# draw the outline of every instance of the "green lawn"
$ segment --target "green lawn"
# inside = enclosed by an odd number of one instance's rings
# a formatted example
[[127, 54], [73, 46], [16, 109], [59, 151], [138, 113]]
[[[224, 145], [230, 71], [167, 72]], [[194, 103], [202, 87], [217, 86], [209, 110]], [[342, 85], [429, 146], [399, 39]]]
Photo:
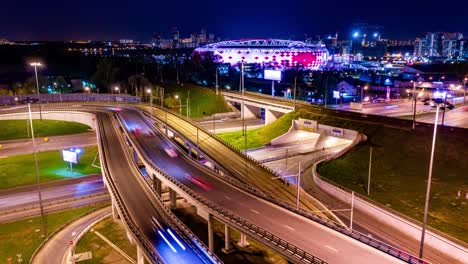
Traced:
[[[87, 131], [92, 128], [88, 126], [80, 123], [74, 122], [61, 121], [53, 120], [42, 120], [42, 124], [40, 120], [33, 120], [33, 125], [36, 138], [37, 137], [41, 137], [63, 135], [82, 133]], [[15, 139], [28, 138], [28, 133], [30, 126], [29, 121], [25, 120], [0, 120], [0, 140], [11, 140]]]
[[[1, 263], [6, 263], [6, 259], [11, 256], [15, 260], [11, 263], [17, 263], [16, 258], [16, 254], [22, 254], [23, 263], [28, 263], [31, 256], [34, 251], [40, 244], [43, 240], [40, 229], [42, 228], [40, 217], [36, 217], [28, 219], [22, 220], [15, 222], [0, 224], [0, 255]], [[73, 219], [97, 209], [103, 207], [103, 204], [86, 206], [50, 214], [46, 215], [47, 229], [49, 234]]]
[[190, 84], [186, 84], [182, 87], [175, 84], [168, 84], [164, 86], [165, 90], [165, 105], [178, 113], [180, 101], [175, 99], [175, 95], [178, 95], [181, 100], [182, 108], [182, 115], [186, 116], [186, 106], [188, 91], [190, 91], [190, 118], [198, 118], [211, 115], [216, 113], [229, 112], [230, 110], [224, 99], [221, 95], [216, 95], [214, 91], [205, 87]]
[[[93, 232], [87, 232], [78, 243], [75, 252], [80, 253], [91, 251], [93, 256], [93, 259], [80, 262], [80, 263], [87, 264], [113, 263], [117, 262], [121, 259], [125, 259], [121, 255]], [[100, 222], [92, 228], [103, 235], [130, 256], [131, 258], [136, 259], [136, 247], [130, 243], [126, 235], [124, 228], [110, 217]]]
[[242, 135], [242, 131], [229, 132], [218, 134], [219, 137], [234, 145], [237, 148], [241, 150], [245, 150], [245, 145], [247, 146], [247, 149], [257, 148], [263, 146], [268, 143], [273, 139], [287, 132], [291, 126], [293, 120], [296, 116], [296, 112], [291, 112], [280, 117], [274, 122], [259, 128], [247, 131], [247, 142], [245, 143], [245, 139]]
[[[254, 148], [262, 146], [288, 130], [292, 119], [300, 117], [315, 120], [322, 124], [358, 130], [368, 136], [368, 141], [357, 146], [341, 158], [320, 165], [318, 170], [321, 175], [330, 179], [337, 183], [362, 194], [366, 194], [368, 169], [369, 149], [370, 144], [374, 145], [372, 174], [370, 198], [417, 220], [422, 221], [427, 178], [433, 128], [425, 126], [419, 126], [416, 132], [348, 120], [316, 115], [300, 108], [298, 111], [284, 115], [276, 121], [259, 129], [248, 131], [247, 140], [247, 149]], [[468, 190], [468, 131], [444, 129], [439, 129], [436, 147], [428, 222], [430, 226], [468, 243], [468, 222], [466, 218], [468, 214], [467, 201], [464, 197]], [[219, 136], [239, 148], [244, 150], [244, 139], [240, 132], [221, 133]], [[460, 189], [461, 197], [456, 196]]]
[[[341, 158], [326, 163], [319, 166], [318, 170], [321, 175], [362, 194], [366, 194], [369, 152], [370, 144], [374, 145], [370, 198], [417, 220], [422, 221], [432, 137], [433, 128], [420, 126], [416, 132], [412, 131], [367, 124], [324, 117], [309, 116], [309, 118], [317, 120], [321, 123], [358, 130], [367, 135], [369, 140], [357, 146]], [[468, 169], [468, 156], [467, 133], [460, 130], [439, 129], [435, 153], [428, 224], [433, 227], [463, 241], [468, 242], [468, 223], [466, 219], [468, 214], [467, 201], [463, 198], [468, 189], [467, 173]], [[457, 198], [457, 193], [460, 189], [462, 198]]]
[[[61, 152], [60, 150], [43, 152], [38, 153], [39, 174], [40, 176], [41, 182], [45, 182], [70, 177], [77, 177], [90, 174], [100, 173], [100, 169], [92, 166], [91, 165], [98, 151], [97, 146], [85, 147], [82, 153], [79, 157], [78, 164], [73, 164], [73, 175], [71, 175], [69, 168], [69, 163], [63, 161]], [[1, 158], [0, 159], [0, 189], [6, 189], [26, 185], [33, 184], [36, 182], [35, 175], [35, 170], [33, 154], [27, 154]]]

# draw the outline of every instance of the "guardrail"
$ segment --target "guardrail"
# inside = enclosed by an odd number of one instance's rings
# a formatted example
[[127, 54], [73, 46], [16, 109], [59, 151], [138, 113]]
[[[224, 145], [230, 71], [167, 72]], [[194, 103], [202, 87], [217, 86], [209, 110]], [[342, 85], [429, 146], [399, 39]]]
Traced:
[[[287, 256], [289, 256], [293, 259], [309, 263], [324, 264], [325, 262], [309, 253], [269, 232], [228, 211], [221, 207], [202, 197], [180, 182], [167, 174], [153, 163], [151, 159], [147, 154], [135, 149], [148, 166], [169, 181], [209, 210], [218, 214], [217, 218], [225, 222], [227, 219], [230, 224], [236, 225], [238, 228], [250, 231], [261, 241], [269, 245], [278, 250], [278, 248]], [[152, 188], [155, 193], [157, 191]]]

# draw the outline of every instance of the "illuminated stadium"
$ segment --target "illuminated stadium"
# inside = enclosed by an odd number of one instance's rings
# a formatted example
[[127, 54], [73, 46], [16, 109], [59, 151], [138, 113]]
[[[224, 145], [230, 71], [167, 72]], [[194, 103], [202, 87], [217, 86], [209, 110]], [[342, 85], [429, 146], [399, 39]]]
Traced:
[[257, 63], [266, 66], [274, 66], [281, 69], [300, 66], [312, 70], [318, 70], [326, 66], [329, 56], [328, 52], [324, 46], [320, 45], [313, 45], [298, 41], [283, 40], [275, 39], [249, 39], [247, 40], [237, 40], [225, 41], [211, 44], [197, 48], [194, 52], [202, 55], [206, 53], [212, 53], [216, 61], [220, 63], [228, 63], [232, 65], [242, 62], [249, 64]]

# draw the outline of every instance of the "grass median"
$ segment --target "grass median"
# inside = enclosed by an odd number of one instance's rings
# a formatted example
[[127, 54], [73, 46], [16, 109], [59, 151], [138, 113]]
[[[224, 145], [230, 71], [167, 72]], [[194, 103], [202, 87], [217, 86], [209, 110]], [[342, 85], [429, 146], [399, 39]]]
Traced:
[[241, 150], [256, 148], [261, 147], [269, 143], [273, 139], [287, 132], [291, 126], [293, 120], [296, 116], [296, 112], [291, 112], [280, 117], [274, 122], [264, 126], [260, 128], [249, 130], [247, 132], [247, 138], [246, 140], [242, 134], [242, 131], [229, 132], [223, 133], [218, 134], [219, 137], [232, 144], [237, 148]]
[[[74, 134], [88, 132], [91, 128], [88, 126], [80, 123], [74, 122], [63, 121], [53, 120], [43, 120], [42, 122], [39, 120], [33, 120], [34, 131], [36, 137], [43, 137]], [[29, 133], [30, 125], [28, 120], [0, 120], [0, 140], [10, 140], [26, 138], [30, 137]]]
[[[78, 243], [75, 250], [76, 254], [91, 251], [94, 258], [83, 261], [79, 263], [88, 264], [113, 263], [127, 263], [126, 259], [93, 232], [90, 231], [83, 236]], [[123, 251], [130, 257], [135, 260], [137, 256], [136, 246], [131, 244], [126, 235], [126, 232], [123, 226], [110, 217], [108, 217], [94, 226], [92, 230], [100, 233]]]
[[[208, 88], [192, 84], [184, 84], [184, 87], [174, 84], [168, 84], [164, 86], [165, 88], [165, 105], [171, 108], [175, 111], [179, 111], [179, 105], [182, 105], [181, 111], [182, 115], [186, 116], [186, 106], [188, 93], [190, 92], [190, 99], [189, 103], [190, 107], [190, 118], [199, 118], [211, 115], [217, 113], [227, 112], [231, 111], [224, 99], [222, 95], [218, 95], [212, 90]], [[180, 99], [174, 99], [177, 94]]]
[[[64, 162], [62, 158], [62, 154], [60, 150], [42, 152], [38, 153], [39, 174], [42, 183], [55, 180], [92, 174], [100, 173], [100, 169], [92, 166], [94, 160], [98, 151], [97, 146], [92, 146], [90, 147], [85, 147], [81, 155], [79, 156], [78, 163], [73, 165], [73, 176], [71, 173], [68, 162]], [[32, 184], [36, 183], [35, 173], [34, 158], [33, 154], [26, 154], [2, 158], [0, 158], [0, 189], [5, 189]], [[94, 163], [98, 163], [97, 159]]]
[[[41, 230], [42, 226], [40, 217], [33, 217], [35, 218], [26, 219], [14, 222], [0, 224], [0, 259], [5, 260], [9, 257], [13, 258], [12, 263], [18, 263], [16, 255], [21, 254], [22, 255], [23, 263], [29, 263], [32, 254], [44, 239], [41, 235], [42, 234]], [[58, 229], [68, 222], [85, 214], [103, 207], [105, 204], [98, 204], [96, 205], [86, 206], [59, 212], [48, 214], [46, 216], [47, 226], [47, 230], [49, 234]]]

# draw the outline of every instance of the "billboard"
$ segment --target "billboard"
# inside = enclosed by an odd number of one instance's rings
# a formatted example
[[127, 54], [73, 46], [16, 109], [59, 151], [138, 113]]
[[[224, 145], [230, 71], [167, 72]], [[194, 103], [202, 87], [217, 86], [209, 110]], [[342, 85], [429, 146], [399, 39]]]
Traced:
[[63, 158], [64, 161], [76, 164], [78, 163], [78, 153], [74, 151], [68, 150], [62, 150], [62, 154]]
[[269, 80], [277, 81], [281, 81], [281, 71], [277, 70], [269, 70], [265, 69], [264, 72], [264, 79]]

